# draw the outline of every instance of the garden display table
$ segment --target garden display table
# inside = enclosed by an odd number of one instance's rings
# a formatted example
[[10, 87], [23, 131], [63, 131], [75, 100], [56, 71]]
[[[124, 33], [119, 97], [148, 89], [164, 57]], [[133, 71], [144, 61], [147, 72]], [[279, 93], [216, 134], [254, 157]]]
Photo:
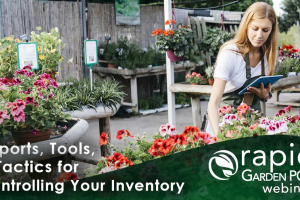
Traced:
[[[121, 105], [117, 104], [117, 107], [114, 109], [109, 108], [102, 105], [100, 105], [95, 109], [97, 110], [90, 108], [84, 108], [81, 112], [81, 110], [72, 111], [68, 112], [72, 117], [77, 118], [88, 120], [94, 119], [98, 119], [99, 121], [99, 135], [96, 136], [95, 139], [98, 140], [100, 135], [102, 132], [106, 132], [108, 135], [108, 140], [111, 144], [110, 122], [110, 117], [116, 114]], [[111, 155], [111, 147], [110, 149], [107, 145], [103, 145], [99, 147], [101, 151], [101, 156]], [[83, 158], [78, 157], [74, 160], [83, 161]]]
[[279, 100], [279, 96], [282, 91], [300, 91], [300, 89], [298, 88], [292, 88], [293, 86], [297, 86], [296, 87], [300, 85], [300, 76], [295, 76], [293, 77], [282, 78], [277, 82], [271, 87], [271, 91], [275, 93], [274, 94], [275, 100], [273, 104], [276, 106], [279, 105], [287, 106], [288, 105], [296, 106], [300, 106], [300, 103], [290, 102], [280, 102]]
[[[60, 146], [64, 146], [68, 149], [71, 146], [78, 142], [81, 137], [86, 133], [89, 127], [88, 123], [82, 119], [73, 119], [78, 121], [64, 134], [60, 137], [55, 137], [51, 139], [31, 144], [31, 146], [35, 145], [38, 146], [38, 155], [33, 154], [33, 150], [31, 147], [29, 154], [26, 146], [24, 150], [24, 154], [20, 154], [14, 155], [10, 153], [6, 154], [3, 154], [1, 159], [3, 163], [0, 163], [0, 169], [2, 169], [3, 165], [7, 163], [15, 164], [19, 163], [23, 163], [27, 160], [30, 161], [30, 160], [44, 164], [50, 163], [52, 171], [49, 173], [44, 172], [40, 173], [35, 172], [31, 173], [27, 173], [34, 179], [42, 179], [47, 182], [57, 182], [58, 178], [58, 169], [57, 164], [59, 160], [63, 160], [63, 164], [71, 164], [71, 160], [72, 158], [70, 154], [66, 152], [65, 154], [59, 153], [57, 147]], [[54, 152], [52, 152], [52, 148], [50, 143], [56, 143]]]
[[[148, 68], [140, 68], [133, 70], [118, 69], [99, 67], [93, 66], [92, 70], [97, 73], [104, 77], [111, 75], [120, 75], [124, 78], [126, 79], [130, 79], [131, 89], [131, 96], [132, 102], [122, 102], [122, 104], [127, 106], [131, 106], [133, 110], [134, 111], [138, 113], [138, 98], [137, 83], [137, 79], [138, 77], [142, 77], [154, 75], [166, 74], [166, 66], [159, 66]], [[175, 64], [174, 67], [174, 72], [180, 72], [185, 71], [189, 73], [197, 67], [195, 66], [201, 66], [205, 64], [201, 61], [200, 60], [199, 64], [193, 63]]]
[[169, 89], [172, 93], [185, 93], [191, 96], [192, 111], [193, 121], [193, 125], [199, 127], [197, 128], [201, 128], [201, 121], [202, 123], [201, 115], [200, 96], [203, 95], [210, 95], [212, 90], [213, 85], [191, 85], [188, 83], [174, 83], [176, 84], [172, 84]]

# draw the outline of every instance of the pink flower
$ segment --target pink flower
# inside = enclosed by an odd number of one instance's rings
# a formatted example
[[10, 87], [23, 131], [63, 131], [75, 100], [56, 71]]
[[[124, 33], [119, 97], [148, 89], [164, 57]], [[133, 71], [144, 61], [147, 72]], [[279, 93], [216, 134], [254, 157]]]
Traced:
[[215, 143], [218, 139], [217, 137], [212, 137], [210, 141], [211, 144]]
[[5, 85], [9, 85], [10, 84], [7, 78], [2, 78], [1, 80], [1, 84], [2, 83]]
[[30, 94], [30, 92], [31, 88], [27, 88], [27, 91], [23, 92], [26, 94]]
[[29, 71], [28, 73], [27, 71], [26, 77], [35, 76], [35, 74]]
[[43, 74], [39, 77], [42, 79], [50, 79], [50, 75], [46, 73]]
[[18, 107], [19, 105], [20, 109], [24, 110], [25, 108], [25, 102], [21, 99], [16, 99], [15, 101]]
[[289, 112], [290, 111], [292, 106], [290, 104], [289, 106], [284, 108], [284, 110], [285, 112]]
[[19, 114], [14, 116], [14, 121], [20, 122], [21, 121], [25, 122], [25, 118], [26, 116], [24, 112], [22, 110]]
[[40, 98], [41, 96], [42, 100], [44, 97], [43, 95], [40, 91], [38, 93]]
[[51, 80], [50, 85], [51, 86], [54, 88], [58, 88], [57, 82], [55, 80]]
[[37, 87], [38, 86], [42, 88], [46, 88], [45, 87], [44, 81], [40, 80], [37, 80], [32, 84]]
[[222, 125], [228, 124], [233, 125], [233, 120], [238, 121], [239, 119], [237, 115], [233, 114], [226, 114], [223, 118], [221, 124], [220, 122], [219, 126], [224, 126]]
[[210, 139], [211, 137], [209, 133], [201, 132], [200, 134], [200, 138], [204, 141], [204, 143], [208, 144], [212, 141]]
[[0, 82], [0, 90], [1, 90], [4, 91], [2, 90], [7, 90], [7, 88], [5, 84]]
[[25, 66], [24, 65], [23, 69], [27, 69], [32, 70], [32, 67], [29, 65]]
[[21, 80], [18, 78], [13, 78], [12, 82], [14, 86], [15, 84], [17, 87], [18, 84], [22, 84]]
[[231, 135], [235, 132], [233, 130], [229, 130], [225, 136], [225, 137], [229, 138], [233, 138], [233, 135]]
[[5, 107], [6, 109], [10, 109], [12, 107], [12, 103], [11, 102], [7, 102], [9, 103], [6, 103]]
[[176, 130], [175, 126], [170, 126], [169, 131], [170, 136], [176, 135]]
[[36, 102], [34, 102], [34, 106], [37, 107], [39, 104]]
[[161, 125], [160, 129], [159, 129], [161, 136], [165, 137], [168, 133], [169, 135], [168, 130], [168, 129], [166, 125]]
[[37, 134], [37, 130], [35, 129], [33, 129], [32, 132], [35, 136]]
[[4, 119], [10, 119], [10, 116], [6, 114], [8, 114], [8, 111], [6, 110], [0, 110], [0, 124], [2, 124]]
[[34, 102], [34, 97], [26, 97], [26, 104], [33, 104]]
[[19, 69], [21, 70], [17, 70], [15, 74], [16, 75], [20, 74], [23, 75], [27, 75], [27, 73], [28, 73], [26, 69]]
[[54, 96], [52, 92], [49, 96], [49, 99], [52, 99], [53, 95]]

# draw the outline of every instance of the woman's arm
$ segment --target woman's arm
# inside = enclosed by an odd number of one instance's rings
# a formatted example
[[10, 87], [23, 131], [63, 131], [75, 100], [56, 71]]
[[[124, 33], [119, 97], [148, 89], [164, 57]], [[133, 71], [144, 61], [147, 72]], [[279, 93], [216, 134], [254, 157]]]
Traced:
[[219, 78], [215, 78], [212, 91], [208, 105], [208, 117], [213, 130], [215, 136], [217, 136], [219, 129], [219, 123], [220, 117], [218, 111], [221, 99], [222, 98], [227, 81], [225, 81]]

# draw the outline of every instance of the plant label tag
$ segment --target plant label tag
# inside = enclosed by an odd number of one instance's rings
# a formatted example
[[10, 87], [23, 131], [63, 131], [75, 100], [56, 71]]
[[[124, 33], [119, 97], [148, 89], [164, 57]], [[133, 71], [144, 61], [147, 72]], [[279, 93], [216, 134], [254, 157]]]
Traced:
[[35, 69], [39, 69], [38, 54], [37, 43], [35, 42], [32, 42], [28, 43], [18, 43], [17, 46], [17, 52], [18, 64], [18, 68], [21, 69], [25, 67], [26, 66], [30, 66], [33, 70]]

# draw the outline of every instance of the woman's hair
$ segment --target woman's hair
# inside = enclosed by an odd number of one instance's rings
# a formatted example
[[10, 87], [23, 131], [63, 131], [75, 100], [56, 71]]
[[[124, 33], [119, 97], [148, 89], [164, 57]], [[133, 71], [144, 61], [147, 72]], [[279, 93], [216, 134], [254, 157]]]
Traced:
[[232, 44], [236, 44], [240, 52], [243, 56], [250, 51], [250, 46], [251, 44], [247, 36], [247, 32], [249, 24], [252, 20], [268, 18], [272, 23], [272, 30], [267, 40], [263, 45], [263, 50], [266, 54], [268, 62], [268, 75], [273, 75], [275, 68], [275, 63], [277, 46], [278, 28], [277, 19], [276, 15], [272, 6], [264, 2], [256, 2], [251, 5], [246, 11], [240, 24], [239, 29], [235, 37], [231, 40], [223, 44], [220, 49], [219, 52], [227, 45]]

